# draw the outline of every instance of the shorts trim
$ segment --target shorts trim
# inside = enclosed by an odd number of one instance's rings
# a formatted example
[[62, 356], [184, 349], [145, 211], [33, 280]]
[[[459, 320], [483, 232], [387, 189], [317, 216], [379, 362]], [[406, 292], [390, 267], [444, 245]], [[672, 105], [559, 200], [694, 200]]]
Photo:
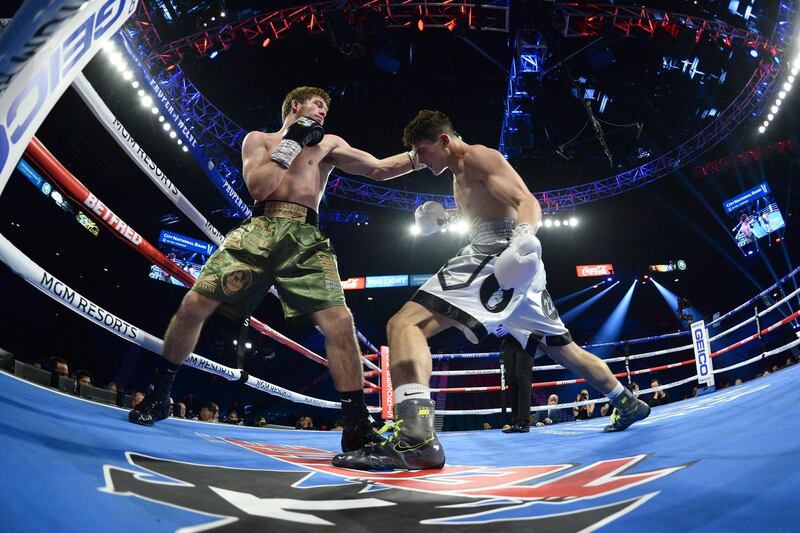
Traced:
[[481, 322], [471, 315], [459, 308], [454, 306], [445, 300], [428, 292], [419, 289], [412, 297], [411, 300], [431, 310], [441, 314], [460, 323], [472, 332], [478, 340], [485, 338], [488, 334], [487, 330]]
[[533, 333], [529, 334], [527, 345], [526, 343], [525, 351], [534, 356], [541, 343], [548, 347], [561, 346], [565, 346], [573, 342], [573, 338], [569, 332], [558, 335], [553, 335], [545, 336]]
[[448, 264], [447, 264], [436, 274], [443, 291], [446, 291], [462, 289], [467, 287], [476, 279], [483, 269], [491, 260], [494, 256], [486, 256], [475, 269], [468, 279], [464, 282], [448, 286], [446, 282], [444, 274]]

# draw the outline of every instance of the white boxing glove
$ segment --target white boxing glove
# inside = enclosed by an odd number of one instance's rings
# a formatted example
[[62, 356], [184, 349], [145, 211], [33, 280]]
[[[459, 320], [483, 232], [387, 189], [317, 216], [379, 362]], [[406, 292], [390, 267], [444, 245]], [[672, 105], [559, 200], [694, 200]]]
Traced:
[[447, 227], [448, 216], [444, 207], [441, 203], [434, 201], [429, 201], [418, 206], [415, 212], [415, 219], [416, 225], [419, 229], [420, 235], [427, 236], [438, 232]]
[[520, 224], [514, 230], [508, 246], [499, 256], [495, 264], [494, 272], [501, 289], [527, 289], [533, 281], [537, 274], [542, 269], [541, 256], [541, 243], [535, 235], [532, 227], [528, 224]]

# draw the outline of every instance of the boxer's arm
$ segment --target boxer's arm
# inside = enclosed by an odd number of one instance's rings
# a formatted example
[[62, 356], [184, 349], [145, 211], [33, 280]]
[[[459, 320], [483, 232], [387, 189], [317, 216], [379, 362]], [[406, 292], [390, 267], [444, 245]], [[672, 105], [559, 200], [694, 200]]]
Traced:
[[412, 162], [407, 153], [402, 153], [382, 159], [378, 159], [369, 153], [352, 147], [341, 137], [333, 135], [328, 135], [333, 143], [333, 147], [326, 159], [330, 163], [347, 173], [366, 177], [376, 181], [382, 181], [394, 178], [408, 173], [414, 170]]
[[271, 195], [285, 178], [286, 170], [270, 159], [271, 148], [266, 144], [261, 132], [249, 132], [245, 138], [242, 145], [243, 174], [249, 192], [256, 201], [262, 201]]
[[538, 201], [529, 190], [520, 176], [498, 151], [485, 147], [476, 147], [465, 159], [466, 170], [475, 176], [483, 176], [483, 182], [490, 194], [505, 205], [514, 207], [517, 211], [517, 224], [528, 223], [536, 231], [542, 216], [541, 209]]

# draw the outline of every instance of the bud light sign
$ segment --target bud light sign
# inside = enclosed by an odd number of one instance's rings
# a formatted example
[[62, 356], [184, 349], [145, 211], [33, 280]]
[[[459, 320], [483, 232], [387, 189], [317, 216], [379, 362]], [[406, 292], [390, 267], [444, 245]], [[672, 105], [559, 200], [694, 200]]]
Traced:
[[595, 265], [576, 265], [577, 277], [587, 277], [606, 276], [614, 274], [613, 265], [611, 264], [599, 264]]
[[710, 344], [707, 330], [703, 320], [691, 324], [691, 328], [692, 340], [696, 362], [698, 380], [699, 384], [710, 386], [714, 386], [713, 364], [710, 355]]

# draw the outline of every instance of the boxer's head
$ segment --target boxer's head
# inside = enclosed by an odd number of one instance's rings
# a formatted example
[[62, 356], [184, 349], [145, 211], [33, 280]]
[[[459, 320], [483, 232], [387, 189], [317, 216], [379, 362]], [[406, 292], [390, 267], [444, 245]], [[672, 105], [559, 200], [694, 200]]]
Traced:
[[414, 150], [420, 162], [428, 167], [436, 175], [441, 174], [447, 167], [447, 161], [450, 155], [452, 140], [459, 138], [448, 117], [442, 112], [430, 110], [421, 110], [413, 120], [406, 126], [403, 136], [403, 143]]
[[327, 92], [319, 88], [314, 87], [303, 86], [294, 89], [287, 94], [282, 105], [282, 119], [285, 120], [290, 114], [297, 117], [304, 116], [323, 124], [330, 105], [330, 97]]

